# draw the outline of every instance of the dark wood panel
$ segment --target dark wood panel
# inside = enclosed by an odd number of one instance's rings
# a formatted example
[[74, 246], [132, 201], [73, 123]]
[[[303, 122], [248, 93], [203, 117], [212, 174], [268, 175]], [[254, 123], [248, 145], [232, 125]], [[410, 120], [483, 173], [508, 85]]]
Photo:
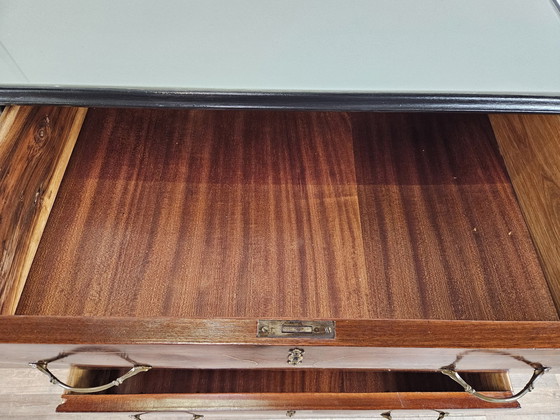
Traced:
[[[116, 387], [106, 390], [102, 394], [158, 394], [181, 393], [185, 394], [204, 393], [323, 393], [328, 392], [347, 393], [406, 392], [460, 392], [464, 389], [440, 373], [434, 372], [356, 371], [352, 370], [320, 369], [309, 370], [292, 368], [291, 370], [233, 369], [153, 369]], [[73, 367], [68, 382], [75, 387], [91, 387], [110, 382], [126, 373], [128, 369], [101, 369]], [[504, 373], [466, 373], [463, 378], [478, 391], [510, 391], [508, 375]]]
[[1, 247], [0, 270], [0, 314], [6, 315], [14, 314], [39, 242], [66, 167], [86, 113], [86, 108], [66, 108], [46, 107], [7, 107], [0, 118], [0, 237]]
[[[493, 409], [500, 408], [518, 408], [518, 403], [497, 404], [484, 402], [464, 392], [458, 393], [413, 393], [400, 392], [396, 393], [373, 393], [351, 394], [325, 393], [289, 394], [285, 393], [255, 394], [194, 394], [126, 395], [63, 395], [64, 402], [57, 408], [57, 412], [141, 412], [189, 409], [190, 410], [230, 410], [234, 411], [255, 410], [384, 410], [417, 409], [427, 410], [483, 408]], [[509, 393], [491, 392], [488, 396], [503, 397], [510, 395]]]
[[376, 304], [382, 307], [381, 317], [400, 318], [514, 320], [554, 320], [558, 317], [505, 168], [495, 145], [491, 126], [486, 115], [404, 114], [363, 114], [352, 114], [352, 119], [362, 231], [370, 283], [376, 288]]
[[559, 319], [504, 168], [493, 143], [492, 130], [485, 116], [407, 115], [277, 112], [118, 110], [90, 111], [41, 243], [18, 309], [18, 314], [117, 316], [346, 318], [353, 319], [398, 318], [421, 319], [554, 320]]
[[539, 115], [491, 115], [491, 121], [502, 153], [506, 162], [516, 192], [534, 241], [556, 305], [560, 309], [560, 116], [556, 115], [547, 116]]

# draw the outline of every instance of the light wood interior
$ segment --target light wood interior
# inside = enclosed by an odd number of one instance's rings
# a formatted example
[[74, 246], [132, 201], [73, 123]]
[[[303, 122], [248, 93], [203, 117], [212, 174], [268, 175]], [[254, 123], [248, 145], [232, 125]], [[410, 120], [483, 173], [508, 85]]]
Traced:
[[0, 315], [14, 314], [39, 242], [65, 170], [87, 110], [83, 108], [37, 107], [23, 107], [13, 106], [0, 113], [0, 237], [1, 247], [0, 270]]
[[491, 120], [501, 152], [504, 157], [510, 176], [541, 261], [543, 269], [557, 307], [560, 312], [560, 115], [514, 115], [492, 115]]
[[494, 138], [488, 116], [476, 114], [402, 114], [98, 109], [89, 111], [29, 275], [17, 314], [110, 316], [349, 318], [516, 320], [558, 320], [558, 314]]

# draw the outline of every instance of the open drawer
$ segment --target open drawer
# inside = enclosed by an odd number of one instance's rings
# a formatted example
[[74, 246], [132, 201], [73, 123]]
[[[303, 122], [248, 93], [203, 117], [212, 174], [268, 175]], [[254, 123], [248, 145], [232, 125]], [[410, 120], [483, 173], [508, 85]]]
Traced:
[[[503, 404], [481, 403], [464, 392], [460, 386], [435, 373], [384, 371], [319, 369], [263, 370], [259, 369], [239, 370], [189, 370], [155, 369], [140, 377], [95, 395], [86, 395], [69, 392], [63, 395], [64, 402], [57, 408], [58, 412], [121, 412], [134, 413], [189, 412], [211, 418], [234, 412], [254, 412], [275, 411], [281, 415], [300, 418], [312, 414], [325, 416], [371, 416], [395, 410], [423, 410], [438, 413], [476, 408], [518, 408], [517, 402]], [[502, 372], [468, 373], [466, 379], [486, 394], [504, 398], [512, 395], [508, 374]], [[124, 374], [124, 369], [72, 368], [69, 383], [81, 389], [104, 383]]]
[[460, 382], [454, 371], [525, 369], [531, 382], [549, 367], [560, 366], [559, 200], [560, 120], [558, 116], [488, 116], [481, 114], [390, 114], [325, 112], [98, 109], [86, 109], [46, 107], [9, 107], [2, 115], [0, 137], [2, 267], [0, 287], [0, 348], [3, 366], [34, 362], [48, 374], [48, 362], [69, 355], [73, 364], [118, 367], [130, 364], [181, 369], [270, 369], [287, 368], [444, 370]]

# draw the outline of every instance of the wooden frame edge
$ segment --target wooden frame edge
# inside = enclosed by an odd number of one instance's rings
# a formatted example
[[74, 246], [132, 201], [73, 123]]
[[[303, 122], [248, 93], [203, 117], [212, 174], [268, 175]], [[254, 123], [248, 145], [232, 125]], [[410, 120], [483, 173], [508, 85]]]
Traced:
[[[361, 393], [357, 394], [331, 393], [273, 393], [251, 394], [189, 394], [89, 395], [63, 394], [64, 402], [57, 407], [57, 412], [140, 412], [189, 409], [194, 410], [239, 411], [290, 410], [323, 410], [327, 411], [374, 410], [408, 410], [469, 409], [518, 408], [520, 403], [491, 403], [485, 402], [465, 392], [391, 392], [389, 393]], [[501, 398], [511, 396], [511, 392], [487, 392], [489, 396]]]
[[288, 345], [402, 348], [527, 349], [560, 349], [560, 322], [554, 321], [455, 321], [421, 320], [336, 320], [336, 339], [295, 338], [267, 338], [257, 337], [257, 319], [198, 319], [142, 318], [12, 316], [2, 316], [0, 320], [0, 344], [35, 344], [97, 345], [110, 344], [114, 345], [157, 344], [231, 344], [277, 346]]

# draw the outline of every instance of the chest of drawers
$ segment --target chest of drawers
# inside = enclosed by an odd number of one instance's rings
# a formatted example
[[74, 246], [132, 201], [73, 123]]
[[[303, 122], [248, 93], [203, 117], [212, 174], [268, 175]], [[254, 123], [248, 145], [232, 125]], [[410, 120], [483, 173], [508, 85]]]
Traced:
[[[55, 383], [70, 389], [58, 411], [138, 413], [180, 410], [210, 418], [235, 417], [391, 416], [391, 410], [432, 410], [433, 417], [519, 406], [515, 398], [529, 391], [539, 377], [560, 364], [560, 186], [560, 117], [544, 113], [560, 113], [560, 24], [557, 0], [337, 1], [194, 1], [152, 3], [52, 1], [48, 4], [0, 0], [0, 103], [6, 106], [0, 118], [0, 366], [24, 366], [31, 362]], [[512, 391], [507, 374], [510, 369], [527, 373], [527, 387]], [[56, 378], [50, 371], [59, 363], [75, 365], [70, 378]]]
[[[138, 364], [170, 369], [141, 373], [127, 381], [137, 388], [110, 395], [68, 395], [60, 411], [165, 411], [184, 407], [211, 415], [214, 410], [296, 411], [311, 417], [316, 410], [349, 414], [404, 409], [442, 410], [513, 407], [515, 403], [488, 403], [459, 390], [449, 378], [425, 380], [434, 387], [413, 389], [418, 380], [404, 375], [401, 382], [382, 370], [437, 372], [447, 367], [465, 372], [526, 370], [528, 381], [534, 369], [558, 366], [560, 337], [557, 307], [558, 233], [558, 116], [459, 114], [385, 114], [328, 112], [89, 109], [46, 107], [8, 107], [2, 115], [3, 273], [1, 332], [2, 366], [16, 366], [39, 360], [112, 368]], [[301, 383], [300, 388], [246, 390], [240, 385], [206, 390], [142, 391], [142, 383], [168, 374], [232, 384], [231, 374], [251, 382], [254, 375], [281, 375], [285, 376], [254, 379], [255, 383]], [[495, 398], [511, 396], [507, 377], [488, 373], [470, 380], [484, 385]], [[93, 387], [98, 374], [75, 375], [74, 383]]]

